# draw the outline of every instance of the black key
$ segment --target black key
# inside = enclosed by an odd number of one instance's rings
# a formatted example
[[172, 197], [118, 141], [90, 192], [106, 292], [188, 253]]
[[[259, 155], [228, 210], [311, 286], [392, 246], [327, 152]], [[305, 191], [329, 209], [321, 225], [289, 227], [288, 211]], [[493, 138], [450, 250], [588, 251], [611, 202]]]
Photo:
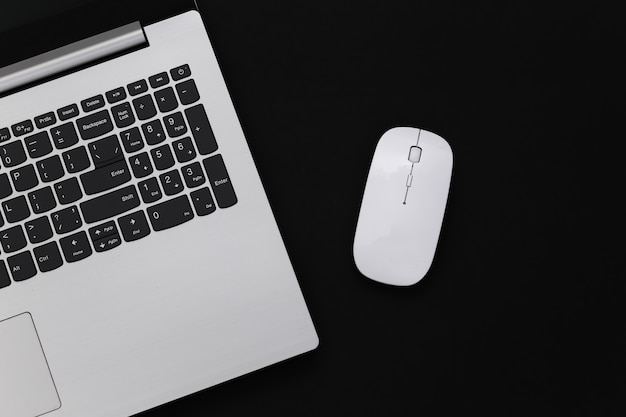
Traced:
[[26, 199], [23, 195], [14, 198], [3, 202], [2, 205], [8, 223], [14, 223], [25, 219], [30, 216], [30, 211]]
[[236, 196], [221, 155], [218, 154], [203, 161], [203, 164], [208, 175], [213, 192], [217, 201], [218, 207], [223, 208], [229, 207], [237, 203], [237, 198]]
[[9, 140], [11, 137], [10, 132], [8, 128], [1, 128], [0, 131], [0, 142], [4, 142]]
[[154, 145], [163, 142], [166, 138], [162, 125], [159, 119], [157, 119], [143, 125], [142, 126], [142, 130], [147, 143], [150, 145]]
[[12, 125], [11, 128], [14, 136], [17, 137], [22, 136], [26, 134], [32, 133], [34, 129], [33, 124], [31, 120], [25, 120], [25, 121]]
[[37, 186], [39, 182], [36, 175], [33, 165], [27, 165], [9, 172], [13, 180], [14, 187], [16, 191], [24, 191], [28, 190]]
[[10, 228], [0, 231], [0, 242], [5, 253], [9, 253], [17, 251], [23, 249], [27, 243], [26, 238], [22, 229], [21, 225], [17, 225]]
[[35, 124], [37, 128], [42, 129], [50, 126], [56, 123], [56, 117], [54, 113], [55, 112], [49, 112], [45, 114], [40, 116], [35, 117]]
[[94, 242], [103, 238], [111, 235], [118, 234], [118, 231], [115, 222], [112, 220], [90, 228], [89, 233], [92, 241]]
[[218, 148], [215, 138], [203, 105], [200, 104], [184, 110], [199, 153], [205, 155], [215, 152]]
[[31, 255], [29, 251], [25, 251], [21, 253], [12, 256], [7, 259], [8, 266], [11, 273], [14, 281], [23, 281], [32, 277], [36, 275], [37, 271]]
[[175, 68], [169, 71], [174, 81], [177, 81], [187, 77], [191, 75], [191, 73], [188, 63], [183, 65]]
[[75, 262], [84, 259], [92, 254], [92, 252], [87, 235], [84, 231], [82, 231], [75, 234], [60, 239], [61, 248], [63, 252], [65, 259], [68, 263]]
[[12, 188], [7, 174], [6, 173], [2, 173], [1, 175], [0, 173], [0, 199], [4, 199], [12, 194]]
[[173, 142], [174, 151], [176, 155], [177, 160], [182, 163], [192, 160], [196, 157], [196, 152], [194, 148], [190, 137], [186, 137], [184, 138]]
[[150, 77], [149, 78], [149, 82], [152, 88], [158, 88], [165, 85], [169, 83], [169, 78], [166, 72], [163, 72]]
[[188, 188], [192, 188], [197, 187], [205, 183], [206, 180], [200, 164], [199, 162], [195, 162], [180, 169], [181, 170], [184, 180]]
[[64, 149], [72, 146], [78, 142], [78, 136], [75, 128], [72, 122], [67, 123], [62, 125], [57, 126], [50, 130], [50, 134], [53, 141], [57, 149]]
[[39, 269], [42, 273], [51, 271], [58, 268], [62, 266], [63, 262], [57, 243], [54, 241], [51, 242], [33, 249], [33, 253]]
[[157, 148], [151, 150], [151, 154], [156, 168], [158, 170], [164, 170], [169, 168], [173, 166], [175, 162], [171, 151], [169, 145], [164, 145]]
[[111, 104], [124, 100], [127, 96], [124, 87], [120, 87], [113, 90], [106, 92], [105, 95], [107, 99], [107, 101]]
[[169, 137], [173, 138], [181, 136], [187, 132], [187, 127], [181, 112], [177, 112], [173, 114], [165, 117], [164, 116], [163, 120], [167, 130]]
[[150, 95], [147, 95], [137, 98], [132, 101], [136, 112], [138, 120], [145, 120], [154, 117], [157, 113], [154, 103]]
[[176, 89], [181, 103], [185, 105], [191, 104], [199, 100], [200, 98], [194, 79], [190, 79], [176, 85]]
[[139, 128], [135, 127], [131, 129], [120, 133], [120, 138], [121, 136], [123, 146], [127, 153], [132, 153], [140, 150], [144, 147], [144, 143], [140, 133]]
[[59, 120], [64, 121], [74, 117], [78, 116], [79, 112], [78, 106], [76, 104], [72, 104], [65, 107], [58, 109], [57, 112], [59, 119]]
[[81, 106], [84, 112], [88, 112], [93, 111], [102, 107], [105, 105], [104, 98], [101, 94], [96, 96], [92, 97], [85, 100], [81, 101]]
[[11, 280], [3, 260], [0, 260], [0, 289], [8, 286], [11, 284]]
[[23, 147], [22, 142], [18, 140], [19, 141], [14, 141], [0, 147], [0, 156], [2, 160], [4, 166], [8, 168], [18, 165], [22, 163], [26, 160], [26, 154]]
[[176, 198], [158, 204], [147, 209], [149, 218], [153, 228], [155, 231], [159, 231], [174, 227], [190, 220], [194, 217], [189, 201], [186, 195], [183, 195]]
[[83, 195], [77, 179], [75, 176], [54, 185], [55, 192], [60, 204], [69, 204], [78, 201]]
[[76, 121], [80, 135], [83, 140], [89, 140], [103, 135], [113, 130], [114, 127], [108, 110], [103, 110], [81, 118]]
[[120, 160], [123, 159], [123, 153], [116, 135], [113, 135], [89, 144], [88, 146], [96, 169]]
[[41, 157], [48, 154], [48, 153], [52, 152], [53, 148], [47, 131], [42, 131], [34, 135], [26, 137], [24, 140], [28, 154], [32, 158], [36, 158]]
[[161, 184], [166, 195], [174, 195], [182, 191], [184, 187], [180, 176], [178, 170], [173, 170], [166, 173], [160, 175]]
[[146, 219], [144, 212], [141, 210], [136, 212], [119, 218], [118, 221], [123, 236], [125, 241], [129, 242], [137, 240], [149, 235], [151, 232]]
[[52, 212], [51, 216], [53, 227], [57, 234], [63, 234], [68, 233], [77, 229], [82, 225], [82, 221], [79, 214], [76, 206], [72, 206], [53, 213]]
[[32, 207], [33, 213], [38, 214], [46, 212], [55, 208], [56, 204], [52, 190], [50, 186], [47, 186], [38, 190], [28, 193], [28, 198]]
[[157, 201], [162, 197], [162, 193], [159, 186], [157, 179], [153, 177], [138, 183], [138, 187], [140, 192], [144, 203], [151, 203]]
[[86, 194], [91, 195], [114, 188], [131, 180], [131, 175], [125, 160], [121, 160], [110, 165], [93, 170], [80, 175], [81, 181]]
[[102, 252], [107, 251], [116, 247], [120, 245], [122, 241], [118, 233], [114, 235], [108, 236], [93, 242], [94, 247], [97, 252]]
[[204, 216], [213, 213], [216, 209], [210, 191], [207, 187], [206, 187], [193, 191], [190, 196], [195, 209], [198, 216]]
[[129, 163], [132, 169], [133, 173], [136, 178], [142, 178], [150, 175], [153, 171], [149, 156], [146, 152], [145, 152], [129, 157]]
[[119, 105], [115, 106], [111, 108], [111, 112], [115, 123], [118, 128], [122, 128], [127, 127], [131, 125], [135, 122], [135, 118], [131, 108], [130, 103], [126, 102]]
[[148, 86], [146, 80], [140, 80], [127, 85], [127, 87], [128, 91], [131, 96], [134, 96], [145, 92], [148, 90]]
[[65, 152], [62, 155], [68, 173], [76, 173], [88, 168], [91, 164], [88, 156], [86, 148], [83, 146], [81, 146]]
[[49, 221], [46, 215], [38, 218], [28, 221], [24, 224], [29, 240], [32, 244], [37, 244], [49, 239], [53, 236], [53, 232]]
[[167, 87], [167, 88], [157, 91], [154, 94], [157, 105], [160, 111], [164, 113], [174, 110], [178, 107], [178, 103], [175, 96], [174, 91], [171, 87]]
[[134, 185], [129, 186], [111, 192], [80, 204], [84, 218], [87, 223], [93, 223], [110, 218], [123, 213], [137, 207], [140, 203], [139, 195]]
[[39, 174], [43, 182], [48, 182], [55, 181], [60, 178], [64, 175], [63, 165], [59, 156], [55, 155], [48, 158], [40, 161], [36, 163]]

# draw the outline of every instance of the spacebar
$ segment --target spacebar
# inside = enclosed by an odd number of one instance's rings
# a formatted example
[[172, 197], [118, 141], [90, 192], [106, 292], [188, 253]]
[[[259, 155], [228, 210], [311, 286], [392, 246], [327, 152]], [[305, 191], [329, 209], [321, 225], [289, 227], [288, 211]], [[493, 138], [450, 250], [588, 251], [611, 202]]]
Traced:
[[139, 206], [140, 200], [135, 186], [131, 185], [121, 189], [108, 193], [80, 204], [81, 209], [85, 222], [90, 223], [101, 221], [125, 212]]

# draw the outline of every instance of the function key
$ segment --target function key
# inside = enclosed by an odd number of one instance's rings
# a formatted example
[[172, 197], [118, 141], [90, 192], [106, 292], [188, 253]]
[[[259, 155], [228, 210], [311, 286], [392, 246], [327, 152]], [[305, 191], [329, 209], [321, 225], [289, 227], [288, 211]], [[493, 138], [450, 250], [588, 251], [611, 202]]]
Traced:
[[169, 83], [169, 78], [166, 72], [162, 72], [162, 73], [149, 77], [149, 82], [152, 88], [158, 88], [165, 85]]
[[123, 87], [120, 87], [113, 90], [109, 91], [105, 93], [107, 99], [110, 104], [113, 104], [120, 101], [124, 100], [126, 97], [126, 93]]
[[139, 80], [128, 85], [127, 87], [130, 95], [133, 96], [146, 92], [148, 90], [148, 86], [146, 81], [144, 80]]
[[175, 68], [169, 71], [171, 75], [173, 80], [177, 81], [190, 76], [191, 72], [188, 63], [183, 65]]
[[92, 97], [85, 100], [81, 101], [81, 106], [84, 112], [87, 112], [95, 110], [100, 108], [104, 106], [105, 105], [103, 96], [102, 95], [98, 95], [93, 97]]
[[71, 104], [71, 105], [58, 109], [57, 112], [58, 116], [61, 121], [67, 120], [74, 117], [78, 116], [79, 112], [78, 106], [75, 104]]
[[56, 121], [56, 117], [53, 111], [45, 114], [35, 117], [35, 121], [36, 127], [40, 129], [53, 125]]
[[33, 124], [31, 120], [27, 120], [13, 125], [12, 124], [11, 128], [13, 132], [14, 136], [18, 137], [29, 133], [33, 132], [34, 129]]
[[9, 140], [11, 136], [10, 137], [10, 132], [8, 128], [1, 128], [0, 131], [0, 142], [3, 142]]

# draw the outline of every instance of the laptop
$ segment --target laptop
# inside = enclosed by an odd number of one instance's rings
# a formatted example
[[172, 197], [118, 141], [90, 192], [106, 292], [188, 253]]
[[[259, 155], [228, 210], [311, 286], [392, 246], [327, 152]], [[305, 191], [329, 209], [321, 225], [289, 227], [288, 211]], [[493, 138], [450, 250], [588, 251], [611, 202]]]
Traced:
[[[37, 417], [129, 416], [316, 348], [318, 338], [252, 158], [201, 17], [193, 1], [68, 1], [54, 10], [52, 2], [21, 1], [2, 11], [11, 18], [0, 31], [0, 188], [0, 416]], [[23, 7], [13, 16], [11, 7]]]

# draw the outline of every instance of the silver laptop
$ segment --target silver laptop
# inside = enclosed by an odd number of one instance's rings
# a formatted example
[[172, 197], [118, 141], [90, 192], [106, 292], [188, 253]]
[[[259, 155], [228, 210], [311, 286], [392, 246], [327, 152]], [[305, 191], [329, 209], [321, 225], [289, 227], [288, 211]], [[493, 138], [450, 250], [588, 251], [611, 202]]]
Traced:
[[[85, 3], [29, 23], [50, 28], [62, 21], [58, 36], [49, 36], [50, 31], [30, 32], [28, 22], [2, 32], [3, 43], [11, 33], [29, 33], [29, 45], [40, 45], [44, 50], [22, 51], [20, 56], [2, 57], [4, 66], [0, 72], [0, 335], [0, 417], [128, 416], [316, 348], [318, 339], [199, 13], [191, 2], [116, 1]], [[91, 16], [98, 31], [85, 36], [85, 24], [74, 34], [69, 28], [81, 16]]]

